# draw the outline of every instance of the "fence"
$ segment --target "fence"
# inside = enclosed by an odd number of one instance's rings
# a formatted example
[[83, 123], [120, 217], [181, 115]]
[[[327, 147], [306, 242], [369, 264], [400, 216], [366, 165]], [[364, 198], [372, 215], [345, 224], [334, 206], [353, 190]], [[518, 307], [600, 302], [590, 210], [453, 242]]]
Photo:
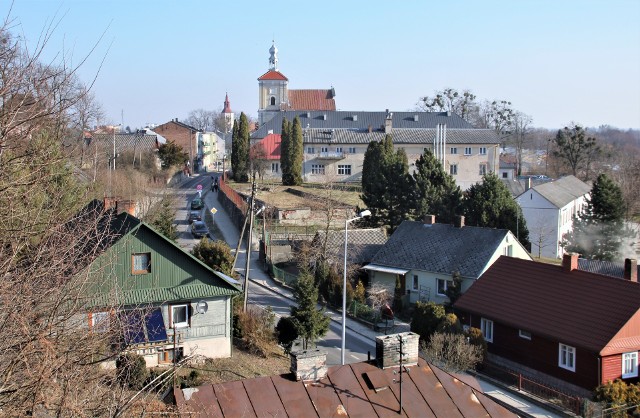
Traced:
[[269, 272], [273, 278], [283, 284], [285, 284], [288, 286], [292, 286], [295, 282], [297, 280], [297, 276], [277, 267], [269, 260], [268, 263]]
[[567, 394], [549, 386], [526, 377], [521, 373], [486, 362], [482, 364], [480, 371], [485, 374], [494, 378], [510, 386], [516, 387], [519, 390], [527, 392], [545, 400], [560, 407], [568, 410], [578, 415], [582, 413], [583, 398]]

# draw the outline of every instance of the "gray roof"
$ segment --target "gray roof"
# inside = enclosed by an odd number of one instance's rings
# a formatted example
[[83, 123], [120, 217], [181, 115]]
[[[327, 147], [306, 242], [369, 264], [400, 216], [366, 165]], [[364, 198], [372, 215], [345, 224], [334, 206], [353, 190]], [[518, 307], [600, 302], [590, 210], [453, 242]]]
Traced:
[[[617, 263], [608, 261], [579, 258], [578, 261], [578, 269], [590, 272], [618, 278], [623, 279], [624, 277], [624, 263]], [[640, 265], [637, 268], [639, 277], [640, 275]]]
[[[353, 229], [348, 231], [348, 241], [347, 245], [348, 263], [361, 264], [370, 262], [372, 258], [382, 247], [387, 240], [387, 236], [384, 228], [378, 228], [374, 229]], [[344, 261], [344, 230], [328, 230], [327, 249], [327, 258], [333, 262], [340, 261]], [[318, 231], [313, 241], [313, 246], [321, 246], [324, 240], [325, 235], [325, 231]]]
[[[283, 117], [292, 122], [297, 115], [300, 120], [302, 128], [331, 130], [330, 129], [368, 130], [370, 126], [374, 132], [384, 126], [388, 112], [384, 111], [375, 112], [367, 111], [283, 111], [277, 113], [272, 119], [268, 121], [252, 134], [252, 138], [263, 138], [271, 131], [280, 135]], [[444, 112], [392, 112], [392, 127], [402, 129], [435, 129], [438, 124], [445, 124], [447, 129], [474, 129], [471, 125], [456, 114]]]
[[447, 224], [435, 224], [429, 225], [414, 221], [404, 221], [396, 230], [378, 253], [373, 258], [371, 263], [391, 267], [420, 270], [448, 275], [458, 270], [463, 277], [477, 278], [488, 263], [504, 238], [508, 234], [508, 230], [468, 226], [460, 228]]
[[[334, 129], [330, 130], [324, 129], [304, 129], [304, 144], [368, 144], [372, 141], [380, 141], [385, 138], [385, 133], [381, 131], [374, 131], [370, 132], [366, 129]], [[447, 146], [457, 144], [500, 144], [500, 139], [492, 129], [448, 129], [446, 131], [446, 142]], [[436, 134], [436, 129], [428, 128], [392, 128], [391, 133], [394, 144], [432, 144]]]
[[[155, 150], [157, 147], [157, 134], [135, 133], [129, 134], [115, 134], [116, 152], [129, 151], [136, 151]], [[91, 146], [94, 141], [101, 147], [105, 148], [110, 151], [112, 151], [114, 136], [113, 134], [105, 134], [93, 133], [90, 138], [85, 138], [85, 144]]]
[[573, 175], [569, 175], [560, 179], [535, 186], [532, 188], [551, 203], [558, 208], [561, 208], [578, 198], [590, 192], [590, 186], [580, 180]]

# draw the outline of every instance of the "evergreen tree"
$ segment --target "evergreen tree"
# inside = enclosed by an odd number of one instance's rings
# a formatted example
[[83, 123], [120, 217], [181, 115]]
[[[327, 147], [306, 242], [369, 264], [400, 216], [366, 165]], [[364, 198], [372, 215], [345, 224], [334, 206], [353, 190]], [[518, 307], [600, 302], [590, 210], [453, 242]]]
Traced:
[[462, 201], [462, 193], [451, 175], [445, 172], [440, 161], [438, 161], [430, 150], [425, 150], [424, 154], [420, 156], [416, 163], [416, 169], [413, 175], [416, 187], [415, 206], [415, 219], [421, 219], [426, 215], [435, 215], [438, 222], [443, 223], [450, 223], [454, 222], [456, 216], [460, 214]]
[[175, 223], [176, 212], [174, 208], [172, 199], [164, 195], [160, 202], [154, 206], [144, 219], [150, 225], [167, 238], [175, 242], [178, 237], [177, 227]]
[[281, 142], [280, 161], [282, 177], [282, 184], [287, 185], [291, 184], [292, 180], [292, 166], [290, 150], [292, 148], [291, 141], [291, 125], [287, 119], [283, 117], [281, 132]]
[[291, 147], [289, 151], [291, 166], [291, 185], [301, 185], [303, 182], [302, 176], [303, 160], [303, 138], [301, 125], [298, 116], [296, 116], [293, 122], [290, 134], [291, 142]]
[[233, 174], [234, 180], [238, 169], [239, 153], [238, 147], [239, 147], [238, 141], [239, 135], [239, 121], [236, 119], [233, 126], [232, 133], [232, 139], [231, 162], [231, 170]]
[[574, 218], [572, 230], [563, 237], [562, 245], [566, 251], [580, 253], [584, 258], [612, 261], [617, 260], [624, 251], [623, 244], [624, 240], [632, 236], [632, 232], [625, 226], [624, 221], [625, 207], [621, 189], [612, 179], [605, 174], [600, 174], [593, 184], [585, 211]]
[[463, 202], [464, 213], [465, 217], [465, 223], [477, 226], [494, 228], [507, 229], [511, 231], [525, 247], [529, 247], [529, 233], [520, 207], [512, 197], [511, 194], [507, 188], [494, 173], [489, 173], [483, 176], [483, 181], [475, 184], [467, 191], [467, 195]]
[[168, 169], [172, 167], [185, 165], [184, 164], [188, 161], [189, 157], [187, 153], [183, 151], [183, 149], [173, 141], [170, 141], [165, 144], [160, 145], [158, 149], [158, 156], [161, 161], [161, 165], [163, 169]]
[[[404, 172], [394, 173], [393, 170], [397, 168], [404, 170], [400, 163], [398, 168], [394, 164], [398, 162], [397, 156], [394, 154], [392, 138], [388, 134], [381, 142], [371, 141], [364, 156], [362, 178], [362, 193], [361, 197], [367, 209], [371, 210], [371, 216], [364, 221], [368, 224], [374, 226], [391, 225], [391, 213], [395, 213], [395, 209], [392, 205], [391, 198], [395, 188], [401, 188], [404, 181]], [[395, 184], [394, 181], [400, 181], [401, 184]]]
[[308, 348], [310, 343], [315, 343], [316, 340], [326, 334], [329, 328], [330, 318], [321, 310], [317, 309], [318, 295], [318, 289], [314, 282], [314, 277], [308, 270], [304, 269], [300, 274], [293, 286], [293, 294], [298, 306], [291, 306], [291, 315], [295, 322], [296, 329], [298, 334], [302, 339], [304, 351]]
[[387, 202], [388, 214], [387, 222], [391, 233], [406, 219], [410, 219], [415, 201], [415, 183], [412, 176], [408, 172], [408, 160], [404, 149], [399, 149], [392, 157], [390, 164], [387, 167], [386, 175], [387, 179], [385, 198], [383, 199]]
[[247, 182], [249, 178], [249, 171], [250, 157], [249, 153], [250, 149], [249, 123], [246, 115], [242, 112], [240, 116], [239, 124], [236, 143], [237, 143], [237, 168], [234, 172], [234, 179], [239, 182]]

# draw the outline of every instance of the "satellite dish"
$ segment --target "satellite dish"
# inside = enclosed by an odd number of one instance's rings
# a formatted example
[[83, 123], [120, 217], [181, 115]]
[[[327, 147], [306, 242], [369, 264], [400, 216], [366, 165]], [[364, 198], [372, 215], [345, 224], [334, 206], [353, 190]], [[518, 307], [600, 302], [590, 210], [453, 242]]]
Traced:
[[208, 309], [208, 305], [206, 301], [202, 300], [196, 303], [196, 311], [198, 314], [202, 314], [206, 313]]

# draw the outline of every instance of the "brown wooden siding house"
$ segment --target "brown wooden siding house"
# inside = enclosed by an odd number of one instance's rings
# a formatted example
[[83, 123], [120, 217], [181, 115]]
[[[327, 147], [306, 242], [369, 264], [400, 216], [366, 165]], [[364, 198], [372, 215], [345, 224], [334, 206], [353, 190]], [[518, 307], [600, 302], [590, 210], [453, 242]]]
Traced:
[[628, 382], [638, 382], [638, 352], [640, 348], [640, 285], [637, 281], [636, 260], [627, 260], [624, 279], [578, 270], [578, 254], [566, 254], [561, 266], [501, 256], [454, 305], [463, 323], [481, 329], [488, 343], [490, 361], [516, 370], [531, 378], [567, 391], [583, 394], [601, 384], [620, 378]]

